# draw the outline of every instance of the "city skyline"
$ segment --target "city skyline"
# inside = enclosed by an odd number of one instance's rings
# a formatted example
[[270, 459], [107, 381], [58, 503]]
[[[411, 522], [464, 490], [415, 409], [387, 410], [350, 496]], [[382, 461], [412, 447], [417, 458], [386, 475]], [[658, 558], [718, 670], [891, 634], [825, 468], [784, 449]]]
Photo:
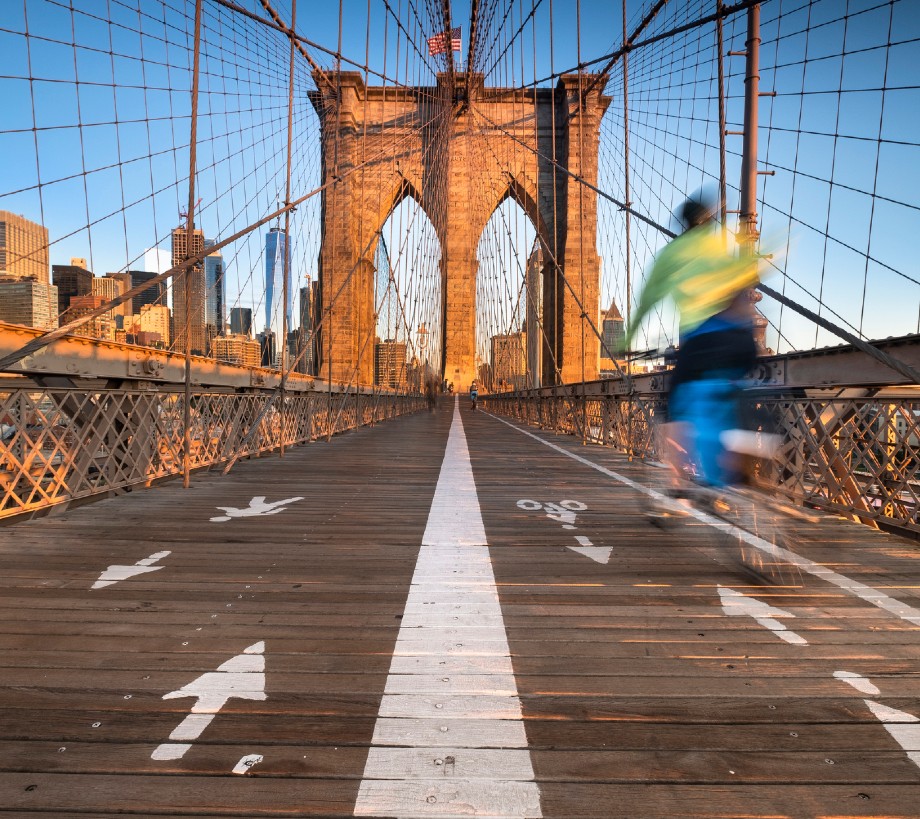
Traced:
[[[920, 20], [907, 3], [888, 8], [853, 2], [849, 7], [851, 24], [826, 1], [809, 5], [812, 30], [807, 40], [798, 34], [799, 9], [778, 13], [776, 4], [764, 3], [761, 84], [768, 96], [761, 100], [761, 168], [776, 175], [759, 177], [761, 227], [773, 257], [764, 269], [779, 268], [767, 282], [835, 322], [873, 339], [920, 330], [918, 283], [903, 236], [909, 216], [917, 212], [917, 149], [908, 139], [918, 94], [909, 79]], [[8, 68], [11, 120], [0, 136], [7, 154], [21, 160], [10, 164], [0, 205], [50, 227], [54, 261], [85, 256], [94, 270], [115, 272], [155, 267], [148, 259], [163, 254], [178, 215], [188, 208], [187, 146], [182, 135], [164, 130], [163, 118], [189, 116], [189, 76], [169, 59], [166, 39], [145, 36], [143, 53], [121, 35], [133, 26], [145, 33], [149, 21], [118, 20], [113, 44], [119, 66], [133, 76], [148, 72], [132, 93], [112, 100], [100, 90], [116, 85], [111, 66], [93, 58], [92, 40], [65, 50], [73, 59], [64, 61], [52, 43], [89, 16], [84, 9], [34, 3], [29, 9], [10, 9], [9, 32], [31, 31], [35, 74], [27, 79], [12, 53], [0, 57]], [[281, 81], [228, 79], [224, 68], [235, 64], [206, 41], [203, 125], [209, 135], [201, 143], [194, 225], [218, 239], [278, 208], [282, 198], [287, 88]], [[714, 116], [713, 59], [677, 68], [659, 103], [639, 50], [632, 67], [633, 196], [641, 189], [647, 216], [673, 230], [679, 177], [685, 194], [713, 181], [717, 157], [711, 132], [675, 131], [670, 152], [643, 147], [659, 132], [667, 132], [682, 106], [709, 120]], [[622, 42], [621, 9], [586, 0], [575, 15], [533, 16], [534, 36], [552, 41], [554, 48], [517, 63], [513, 78], [486, 71], [486, 84], [549, 85], [548, 77], [584, 62], [591, 71]], [[270, 308], [261, 273], [267, 262], [259, 229], [223, 250], [222, 321], [233, 307], [248, 307], [257, 316]], [[291, 292], [296, 303], [302, 282], [319, 277], [319, 197], [312, 197], [291, 214]], [[316, 137], [319, 122], [305, 95], [313, 81], [298, 68], [292, 178], [297, 191], [319, 185], [319, 168], [309, 145]], [[765, 299], [778, 350], [839, 343], [839, 339]], [[608, 87], [612, 100], [602, 132], [611, 149], [600, 157], [601, 189], [622, 199], [622, 180], [613, 172], [623, 122], [616, 64]], [[615, 299], [629, 315], [623, 247], [607, 240], [597, 247], [602, 263], [601, 303]], [[356, 24], [343, 30], [343, 67], [357, 70], [364, 61], [365, 37], [380, 30], [382, 18], [364, 19], [361, 4], [347, 0], [343, 10]], [[497, 250], [502, 278], [486, 296], [503, 300], [501, 311], [511, 310], [528, 250], [525, 242]], [[245, 150], [231, 151], [233, 134], [257, 126], [229, 104], [255, 92], [270, 100], [264, 116], [277, 124]], [[633, 222], [632, 298], [664, 236], [646, 225]], [[744, 61], [735, 58], [727, 66], [728, 130], [739, 127]], [[338, 9], [318, 7], [310, 21], [315, 42], [333, 42], [337, 36]], [[369, 54], [368, 83], [394, 83], [380, 78], [384, 58], [395, 57], [395, 41], [382, 38]], [[395, 210], [383, 232], [390, 232], [394, 271], [407, 268], [418, 249], [393, 232]], [[674, 316], [666, 310], [642, 339], [650, 345], [674, 341]], [[621, 232], [623, 211], [600, 201], [599, 236]], [[510, 328], [508, 316], [483, 313], [478, 305], [481, 339]], [[739, 172], [738, 142], [728, 140], [728, 193], [734, 199]], [[266, 59], [285, 64], [284, 38], [266, 39]], [[501, 229], [523, 222], [532, 233], [531, 218], [512, 202]], [[444, 63], [435, 59], [412, 77], [412, 83], [430, 84]], [[728, 48], [744, 39], [737, 14], [726, 25]], [[690, 43], [700, 53], [712, 53], [712, 27]], [[629, 2], [627, 30], [638, 23], [647, 4]], [[405, 313], [406, 335], [423, 320], [433, 327], [433, 316]], [[220, 192], [250, 185], [259, 173], [263, 181], [246, 196], [224, 196]], [[468, 14], [469, 3], [455, 5], [460, 21]], [[429, 313], [440, 299], [426, 296]], [[290, 13], [289, 3], [280, 2], [279, 14]], [[328, 71], [333, 58], [319, 51]]]

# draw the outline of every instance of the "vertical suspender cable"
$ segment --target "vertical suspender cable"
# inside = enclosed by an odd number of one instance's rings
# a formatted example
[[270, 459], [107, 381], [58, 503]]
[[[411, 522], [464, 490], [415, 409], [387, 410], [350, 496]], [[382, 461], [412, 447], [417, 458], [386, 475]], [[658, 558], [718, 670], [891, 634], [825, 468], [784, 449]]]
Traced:
[[719, 210], [723, 236], [726, 228], [727, 208], [726, 155], [726, 117], [724, 67], [724, 21], [722, 16], [723, 0], [716, 0], [716, 5], [718, 16], [716, 23], [717, 48], [718, 92], [719, 142]]
[[[629, 41], [627, 30], [627, 0], [622, 1], [623, 47], [623, 97], [624, 163], [625, 268], [625, 295], [626, 327], [631, 326], [631, 304], [632, 298], [631, 275], [631, 198], [629, 152], [628, 66], [629, 54], [627, 48]], [[627, 455], [631, 461], [636, 448], [633, 444], [633, 407], [628, 405], [627, 416]], [[631, 359], [626, 350], [626, 379], [631, 375]], [[631, 395], [628, 400], [631, 405], [632, 399]]]
[[[631, 215], [630, 208], [632, 204], [631, 198], [629, 150], [629, 119], [628, 96], [628, 67], [629, 53], [627, 49], [629, 42], [627, 35], [627, 0], [623, 0], [622, 5], [623, 35], [623, 115], [624, 140], [624, 183], [625, 247], [625, 293], [626, 323], [630, 327], [632, 293], [631, 286]], [[627, 373], [631, 370], [630, 360], [627, 356]]]
[[[186, 259], [193, 255], [196, 161], [200, 55], [202, 7], [202, 0], [196, 0], [194, 31], [193, 69], [191, 99], [191, 121], [190, 126], [188, 204], [186, 231]], [[191, 392], [191, 304], [192, 272], [195, 266], [186, 265], [184, 272], [186, 325], [185, 332], [184, 396], [183, 417], [183, 487], [188, 488], [190, 484], [191, 416], [190, 406]]]
[[285, 446], [285, 408], [286, 398], [285, 394], [287, 373], [286, 367], [288, 348], [288, 310], [290, 287], [290, 275], [291, 243], [290, 230], [291, 176], [295, 55], [295, 36], [297, 0], [292, 0], [291, 24], [289, 32], [290, 46], [287, 140], [286, 175], [284, 246], [283, 269], [282, 316], [281, 363], [279, 399], [280, 434], [279, 454], [283, 457]]

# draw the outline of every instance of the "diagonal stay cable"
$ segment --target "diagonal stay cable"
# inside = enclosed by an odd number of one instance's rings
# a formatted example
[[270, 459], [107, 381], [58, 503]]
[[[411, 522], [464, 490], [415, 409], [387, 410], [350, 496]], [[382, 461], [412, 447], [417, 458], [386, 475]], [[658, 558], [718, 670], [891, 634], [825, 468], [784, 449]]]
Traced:
[[[914, 383], [920, 384], [920, 374], [908, 364], [885, 353], [841, 327], [830, 322], [766, 285], [759, 283], [756, 288], [785, 306], [851, 344], [881, 363], [907, 377]], [[670, 238], [676, 238], [677, 234], [621, 202], [569, 170], [563, 165], [524, 142], [503, 128], [477, 109], [476, 113], [488, 121], [497, 130], [565, 173], [572, 178], [614, 204], [622, 210], [627, 210], [642, 221], [658, 230]], [[554, 257], [553, 262], [571, 292], [571, 287]], [[591, 319], [586, 317], [595, 333], [600, 337]], [[584, 309], [579, 302], [579, 308], [584, 315]]]
[[287, 212], [295, 210], [299, 205], [358, 171], [381, 160], [382, 156], [376, 156], [352, 167], [288, 204], [276, 210], [241, 230], [188, 258], [180, 264], [126, 291], [105, 304], [66, 324], [47, 332], [29, 342], [19, 349], [0, 358], [0, 373], [18, 362], [66, 335], [78, 327], [108, 312], [143, 292], [202, 262], [205, 256], [218, 251]]

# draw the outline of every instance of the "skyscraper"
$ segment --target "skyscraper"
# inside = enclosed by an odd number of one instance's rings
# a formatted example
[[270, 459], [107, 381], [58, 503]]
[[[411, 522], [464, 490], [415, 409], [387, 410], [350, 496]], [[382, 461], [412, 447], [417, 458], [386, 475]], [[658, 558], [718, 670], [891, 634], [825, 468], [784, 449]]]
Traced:
[[[287, 259], [287, 266], [290, 271], [290, 249], [286, 234], [278, 227], [274, 227], [266, 236], [266, 318], [265, 325], [267, 330], [271, 330], [276, 340], [284, 338], [283, 328], [286, 316], [288, 330], [292, 328], [293, 287], [289, 283], [287, 303], [283, 305], [284, 287], [285, 257]], [[276, 345], [275, 358], [271, 365], [278, 365], [282, 346]]]
[[383, 342], [376, 342], [375, 347], [375, 384], [392, 388], [406, 387], [407, 383], [407, 346], [405, 342], [398, 342], [389, 339]]
[[[186, 271], [176, 274], [174, 278], [173, 299], [174, 334], [177, 349], [184, 350], [187, 338], [192, 352], [196, 354], [207, 354], [207, 345], [204, 267], [201, 262], [187, 270], [191, 284], [187, 308], [186, 301]], [[189, 257], [204, 252], [204, 236], [202, 230], [194, 230], [189, 247], [188, 231], [181, 226], [172, 231], [172, 266], [176, 267]]]
[[614, 301], [612, 301], [609, 309], [603, 319], [602, 333], [603, 345], [600, 352], [601, 358], [611, 358], [618, 355], [621, 346], [625, 338], [624, 320]]
[[[206, 256], [204, 260], [205, 310], [205, 323], [210, 326], [217, 335], [222, 334], [224, 330], [224, 298], [223, 259], [219, 250]], [[205, 240], [205, 248], [215, 243], [211, 240]]]
[[260, 343], [246, 335], [239, 335], [233, 334], [228, 336], [221, 336], [214, 339], [214, 347], [213, 356], [218, 361], [243, 366], [259, 367], [261, 363], [261, 352]]
[[49, 255], [49, 236], [47, 228], [30, 220], [7, 211], [0, 210], [0, 278], [9, 279], [31, 279], [46, 286], [50, 284]]
[[58, 327], [58, 306], [57, 287], [31, 278], [17, 279], [0, 275], [0, 321], [42, 329], [50, 329]]
[[230, 309], [230, 332], [234, 335], [243, 335], [252, 337], [252, 312], [251, 308], [234, 307]]
[[[103, 277], [93, 277], [91, 294], [101, 296], [108, 301], [112, 300], [126, 292], [130, 285], [130, 277], [126, 274], [111, 273]], [[124, 303], [114, 308], [109, 314], [115, 322], [117, 317], [122, 318], [132, 313], [130, 304]]]
[[168, 308], [164, 305], [142, 305], [139, 317], [139, 327], [142, 332], [153, 333], [157, 334], [167, 348], [170, 342], [170, 317]]
[[[73, 334], [110, 341], [114, 341], [116, 337], [116, 327], [111, 311], [90, 319], [74, 330]], [[102, 295], [87, 295], [83, 296], [74, 296], [68, 309], [62, 316], [61, 320], [62, 324], [85, 317], [106, 303], [109, 299]]]
[[[139, 315], [144, 305], [153, 305], [157, 304], [166, 306], [167, 302], [166, 295], [166, 282], [160, 282], [132, 298], [132, 312]], [[138, 270], [131, 270], [127, 271], [131, 278], [131, 288], [136, 287], [149, 281], [158, 275], [158, 273]]]
[[72, 257], [70, 265], [52, 265], [52, 275], [54, 284], [58, 289], [58, 309], [61, 313], [69, 307], [72, 297], [92, 294], [93, 273], [86, 268], [86, 259]]
[[295, 371], [306, 374], [314, 374], [314, 362], [313, 349], [314, 345], [313, 332], [313, 286], [308, 276], [306, 286], [300, 288], [300, 294], [299, 313], [300, 323], [297, 333], [297, 339], [295, 355], [297, 362], [293, 367]]

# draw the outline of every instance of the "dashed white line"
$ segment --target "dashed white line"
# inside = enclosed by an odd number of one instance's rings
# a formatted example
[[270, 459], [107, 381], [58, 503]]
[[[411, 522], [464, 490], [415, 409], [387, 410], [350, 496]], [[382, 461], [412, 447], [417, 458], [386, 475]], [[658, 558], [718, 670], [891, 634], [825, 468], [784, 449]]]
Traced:
[[[920, 625], [920, 610], [898, 600], [873, 587], [835, 572], [828, 568], [726, 522], [691, 507], [685, 507], [686, 514], [710, 526], [739, 539], [773, 557], [781, 559], [849, 593], [914, 625]], [[552, 443], [498, 416], [486, 414], [546, 446], [661, 502], [668, 501], [662, 494], [654, 490]]]
[[803, 637], [788, 629], [777, 617], [795, 617], [792, 613], [761, 601], [730, 588], [719, 585], [718, 590], [722, 604], [723, 610], [727, 616], [747, 616], [752, 618], [761, 625], [773, 632], [778, 637], [788, 643], [798, 645], [808, 645], [807, 641]]

